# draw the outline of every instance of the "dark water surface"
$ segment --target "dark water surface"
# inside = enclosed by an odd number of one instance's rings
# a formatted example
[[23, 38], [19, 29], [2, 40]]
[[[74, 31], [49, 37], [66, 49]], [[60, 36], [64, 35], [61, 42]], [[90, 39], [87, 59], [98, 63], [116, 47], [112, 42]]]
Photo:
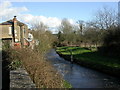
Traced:
[[59, 56], [54, 49], [51, 49], [49, 53], [46, 56], [49, 61], [50, 59], [50, 61], [55, 68], [63, 75], [64, 79], [68, 81], [72, 86], [74, 88], [120, 88], [120, 78], [116, 78], [105, 74], [100, 72], [98, 72], [94, 70], [75, 64], [72, 64], [68, 61], [67, 61]]

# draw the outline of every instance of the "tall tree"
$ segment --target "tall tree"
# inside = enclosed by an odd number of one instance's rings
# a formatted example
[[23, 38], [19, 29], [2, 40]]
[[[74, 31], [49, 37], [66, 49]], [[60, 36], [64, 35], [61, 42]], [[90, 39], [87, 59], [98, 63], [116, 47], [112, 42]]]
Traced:
[[59, 28], [59, 30], [62, 34], [62, 36], [64, 39], [64, 44], [65, 42], [68, 46], [68, 44], [72, 44], [72, 43], [74, 40], [73, 41], [74, 37], [73, 39], [74, 31], [73, 26], [69, 21], [69, 20], [65, 18], [65, 19], [62, 20], [61, 25]]

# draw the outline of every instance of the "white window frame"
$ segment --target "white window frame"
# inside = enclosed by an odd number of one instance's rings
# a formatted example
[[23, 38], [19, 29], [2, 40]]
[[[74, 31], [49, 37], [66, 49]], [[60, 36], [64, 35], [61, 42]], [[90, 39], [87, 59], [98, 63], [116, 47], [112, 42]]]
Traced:
[[15, 35], [17, 32], [17, 30], [15, 30]]
[[12, 35], [12, 27], [9, 27], [9, 35]]
[[17, 36], [16, 32], [15, 35], [16, 36]]

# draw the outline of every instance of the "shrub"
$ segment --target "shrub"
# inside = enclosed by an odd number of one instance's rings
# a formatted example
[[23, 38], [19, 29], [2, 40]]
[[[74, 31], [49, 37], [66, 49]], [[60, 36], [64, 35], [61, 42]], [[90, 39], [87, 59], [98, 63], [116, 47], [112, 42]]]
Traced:
[[120, 32], [119, 28], [111, 28], [113, 29], [109, 29], [107, 32], [107, 33], [104, 38], [103, 46], [98, 49], [100, 51], [106, 55], [118, 57], [120, 56], [120, 52], [119, 54], [120, 50]]
[[32, 79], [38, 88], [62, 88], [64, 87], [63, 83], [64, 85], [63, 81], [64, 82], [61, 75], [56, 71], [54, 69], [51, 65], [49, 61], [45, 60], [45, 59], [42, 54], [35, 51], [27, 50], [29, 49], [25, 49], [23, 50], [19, 50], [21, 51], [17, 52], [17, 54], [19, 57], [20, 59], [21, 57], [21, 61], [26, 69], [30, 75]]

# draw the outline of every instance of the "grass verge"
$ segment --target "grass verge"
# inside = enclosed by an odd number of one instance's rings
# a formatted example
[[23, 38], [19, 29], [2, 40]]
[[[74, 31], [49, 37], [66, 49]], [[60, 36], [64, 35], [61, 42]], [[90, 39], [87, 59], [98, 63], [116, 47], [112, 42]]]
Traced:
[[70, 55], [71, 57], [70, 51], [72, 51], [74, 62], [75, 62], [81, 65], [91, 68], [107, 73], [115, 76], [119, 76], [120, 72], [120, 62], [119, 58], [113, 58], [102, 55], [94, 49], [95, 50], [90, 50], [86, 48], [74, 47], [58, 47], [56, 51], [57, 51], [58, 54], [68, 60], [70, 60]]

